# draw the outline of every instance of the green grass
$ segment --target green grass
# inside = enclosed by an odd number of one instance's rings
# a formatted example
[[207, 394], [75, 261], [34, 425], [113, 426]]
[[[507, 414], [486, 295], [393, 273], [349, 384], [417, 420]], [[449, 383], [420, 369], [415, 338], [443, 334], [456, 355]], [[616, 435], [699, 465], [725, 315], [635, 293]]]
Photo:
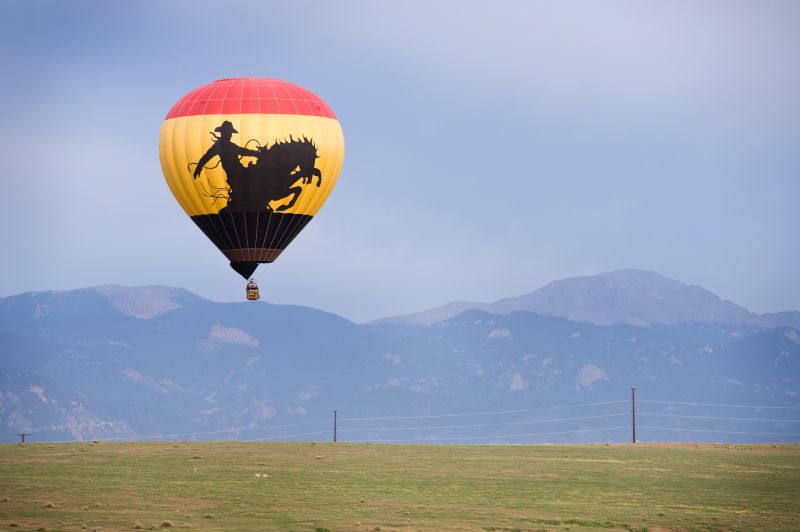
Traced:
[[[577, 446], [492, 446], [271, 443], [100, 443], [0, 445], [0, 530], [158, 530], [188, 528], [211, 530], [479, 530], [494, 531], [572, 529], [661, 530], [800, 530], [800, 446], [661, 445], [657, 444]], [[257, 480], [256, 473], [269, 475]]]

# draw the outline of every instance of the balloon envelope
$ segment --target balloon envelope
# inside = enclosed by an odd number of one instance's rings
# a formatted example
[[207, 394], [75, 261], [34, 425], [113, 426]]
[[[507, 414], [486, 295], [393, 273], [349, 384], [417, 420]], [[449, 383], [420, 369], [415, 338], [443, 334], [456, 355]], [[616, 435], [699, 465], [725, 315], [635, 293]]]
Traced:
[[219, 80], [191, 91], [177, 102], [168, 113], [161, 129], [159, 149], [162, 169], [170, 190], [186, 213], [229, 260], [233, 269], [247, 279], [259, 264], [273, 262], [320, 209], [335, 185], [343, 163], [344, 142], [341, 127], [333, 112], [325, 102], [309, 90], [285, 81], [259, 78], [237, 78]]

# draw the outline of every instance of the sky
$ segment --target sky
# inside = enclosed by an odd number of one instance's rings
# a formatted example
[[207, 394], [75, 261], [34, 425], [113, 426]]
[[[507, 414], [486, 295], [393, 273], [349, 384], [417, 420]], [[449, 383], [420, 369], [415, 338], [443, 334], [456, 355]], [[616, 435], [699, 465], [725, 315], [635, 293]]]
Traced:
[[63, 290], [108, 284], [179, 286], [216, 301], [241, 301], [245, 283], [177, 205], [162, 176], [158, 153], [159, 130], [170, 107], [192, 89], [224, 77], [280, 78], [307, 87], [325, 100], [336, 113], [345, 134], [345, 164], [336, 187], [322, 210], [275, 263], [261, 266], [256, 275], [266, 302], [312, 306], [358, 322], [419, 311], [455, 300], [490, 301], [528, 293], [554, 280], [635, 267], [703, 287], [756, 313], [800, 309], [800, 67], [800, 1], [433, 1], [75, 1], [0, 0], [0, 82], [3, 207], [0, 211], [0, 297], [27, 291]]

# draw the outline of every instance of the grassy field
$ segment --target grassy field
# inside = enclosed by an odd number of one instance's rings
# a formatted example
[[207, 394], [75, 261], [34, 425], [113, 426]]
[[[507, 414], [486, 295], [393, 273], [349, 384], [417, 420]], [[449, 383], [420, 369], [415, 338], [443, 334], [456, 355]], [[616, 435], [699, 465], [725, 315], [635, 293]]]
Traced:
[[608, 528], [622, 530], [800, 530], [800, 446], [757, 446], [666, 444], [571, 446], [486, 446], [204, 442], [170, 443], [95, 443], [0, 445], [0, 530], [119, 530], [181, 528], [223, 530], [531, 530]]

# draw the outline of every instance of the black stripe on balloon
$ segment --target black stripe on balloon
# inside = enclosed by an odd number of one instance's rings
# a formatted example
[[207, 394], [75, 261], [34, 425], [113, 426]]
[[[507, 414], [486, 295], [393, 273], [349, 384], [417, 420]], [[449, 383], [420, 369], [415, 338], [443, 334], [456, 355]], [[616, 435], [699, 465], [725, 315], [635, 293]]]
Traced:
[[191, 218], [195, 223], [214, 244], [220, 250], [226, 250], [231, 249], [230, 240], [221, 236], [225, 234], [239, 234], [238, 249], [261, 248], [266, 244], [273, 243], [276, 247], [272, 249], [285, 249], [301, 229], [312, 219], [311, 215], [288, 213], [272, 213], [270, 223], [258, 223], [260, 212], [237, 212], [227, 214], [223, 216], [217, 214], [192, 216]]

